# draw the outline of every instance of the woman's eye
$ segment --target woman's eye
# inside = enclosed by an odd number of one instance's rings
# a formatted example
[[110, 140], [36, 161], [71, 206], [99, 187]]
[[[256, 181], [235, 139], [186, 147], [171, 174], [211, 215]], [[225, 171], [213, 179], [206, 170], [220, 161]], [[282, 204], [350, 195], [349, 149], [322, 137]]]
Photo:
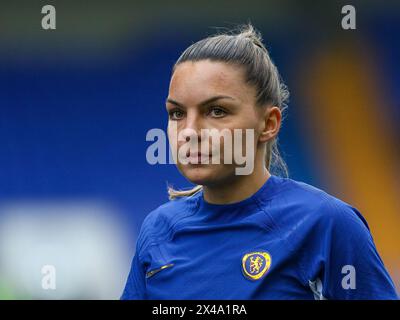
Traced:
[[173, 110], [169, 112], [169, 115], [170, 119], [174, 120], [178, 120], [183, 118], [184, 114], [181, 110]]
[[225, 116], [227, 114], [226, 111], [221, 108], [218, 107], [214, 107], [210, 109], [209, 114], [210, 115], [213, 117], [219, 118]]

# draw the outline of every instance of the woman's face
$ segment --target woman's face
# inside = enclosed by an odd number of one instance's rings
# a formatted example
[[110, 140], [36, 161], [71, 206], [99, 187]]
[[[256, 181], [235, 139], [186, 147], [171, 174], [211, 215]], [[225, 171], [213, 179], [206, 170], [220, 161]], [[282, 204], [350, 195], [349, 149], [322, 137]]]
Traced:
[[[260, 132], [265, 129], [265, 109], [255, 105], [256, 101], [256, 89], [244, 82], [244, 71], [240, 67], [220, 62], [214, 62], [207, 60], [194, 62], [183, 62], [177, 66], [171, 80], [166, 105], [169, 116], [168, 129], [168, 134], [171, 147], [179, 149], [195, 141], [198, 143], [198, 149], [193, 151], [184, 151], [189, 163], [183, 163], [178, 155], [177, 163], [178, 169], [192, 183], [208, 186], [217, 185], [228, 182], [236, 175], [235, 168], [239, 166], [235, 162], [234, 152], [241, 152], [227, 146], [227, 140], [221, 136], [219, 140], [219, 146], [211, 143], [212, 139], [205, 139], [201, 134], [202, 129], [217, 129], [220, 133], [224, 129], [228, 129], [234, 139], [234, 129], [254, 129], [254, 138], [251, 142], [251, 151], [254, 155], [262, 150], [265, 141], [260, 141]], [[210, 157], [207, 165], [204, 161], [212, 152], [217, 152], [221, 164], [215, 164]], [[225, 163], [224, 146], [232, 156], [233, 162]], [[198, 156], [204, 144], [208, 145], [209, 153]], [[245, 156], [246, 144], [245, 134], [242, 134], [242, 141], [241, 146]]]

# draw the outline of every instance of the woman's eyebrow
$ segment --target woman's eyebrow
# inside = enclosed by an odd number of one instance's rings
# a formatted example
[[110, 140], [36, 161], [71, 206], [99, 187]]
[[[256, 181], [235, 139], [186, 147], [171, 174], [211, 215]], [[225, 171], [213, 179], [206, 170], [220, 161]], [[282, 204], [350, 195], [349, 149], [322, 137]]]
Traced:
[[[221, 99], [225, 99], [236, 100], [236, 99], [230, 96], [223, 95], [219, 95], [207, 99], [203, 101], [199, 104], [199, 106], [203, 106]], [[186, 107], [184, 105], [170, 98], [166, 98], [166, 103], [170, 103], [182, 108]]]

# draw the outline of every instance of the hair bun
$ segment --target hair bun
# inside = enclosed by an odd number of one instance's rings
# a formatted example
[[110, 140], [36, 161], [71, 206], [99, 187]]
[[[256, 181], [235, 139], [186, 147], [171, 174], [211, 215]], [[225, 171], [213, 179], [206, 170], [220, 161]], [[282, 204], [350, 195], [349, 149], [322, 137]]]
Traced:
[[239, 32], [235, 35], [241, 38], [245, 38], [248, 39], [255, 45], [266, 51], [267, 51], [266, 48], [263, 43], [262, 35], [255, 29], [251, 23], [249, 23], [239, 27], [238, 31]]

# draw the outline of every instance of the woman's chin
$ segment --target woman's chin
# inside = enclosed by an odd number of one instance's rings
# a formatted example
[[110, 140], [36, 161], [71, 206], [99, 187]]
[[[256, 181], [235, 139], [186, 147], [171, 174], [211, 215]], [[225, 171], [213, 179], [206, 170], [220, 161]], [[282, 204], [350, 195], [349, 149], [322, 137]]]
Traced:
[[217, 171], [215, 167], [211, 165], [192, 165], [188, 164], [190, 165], [179, 166], [181, 167], [179, 168], [181, 172], [191, 183], [199, 185], [206, 185], [213, 182], [217, 177]]

